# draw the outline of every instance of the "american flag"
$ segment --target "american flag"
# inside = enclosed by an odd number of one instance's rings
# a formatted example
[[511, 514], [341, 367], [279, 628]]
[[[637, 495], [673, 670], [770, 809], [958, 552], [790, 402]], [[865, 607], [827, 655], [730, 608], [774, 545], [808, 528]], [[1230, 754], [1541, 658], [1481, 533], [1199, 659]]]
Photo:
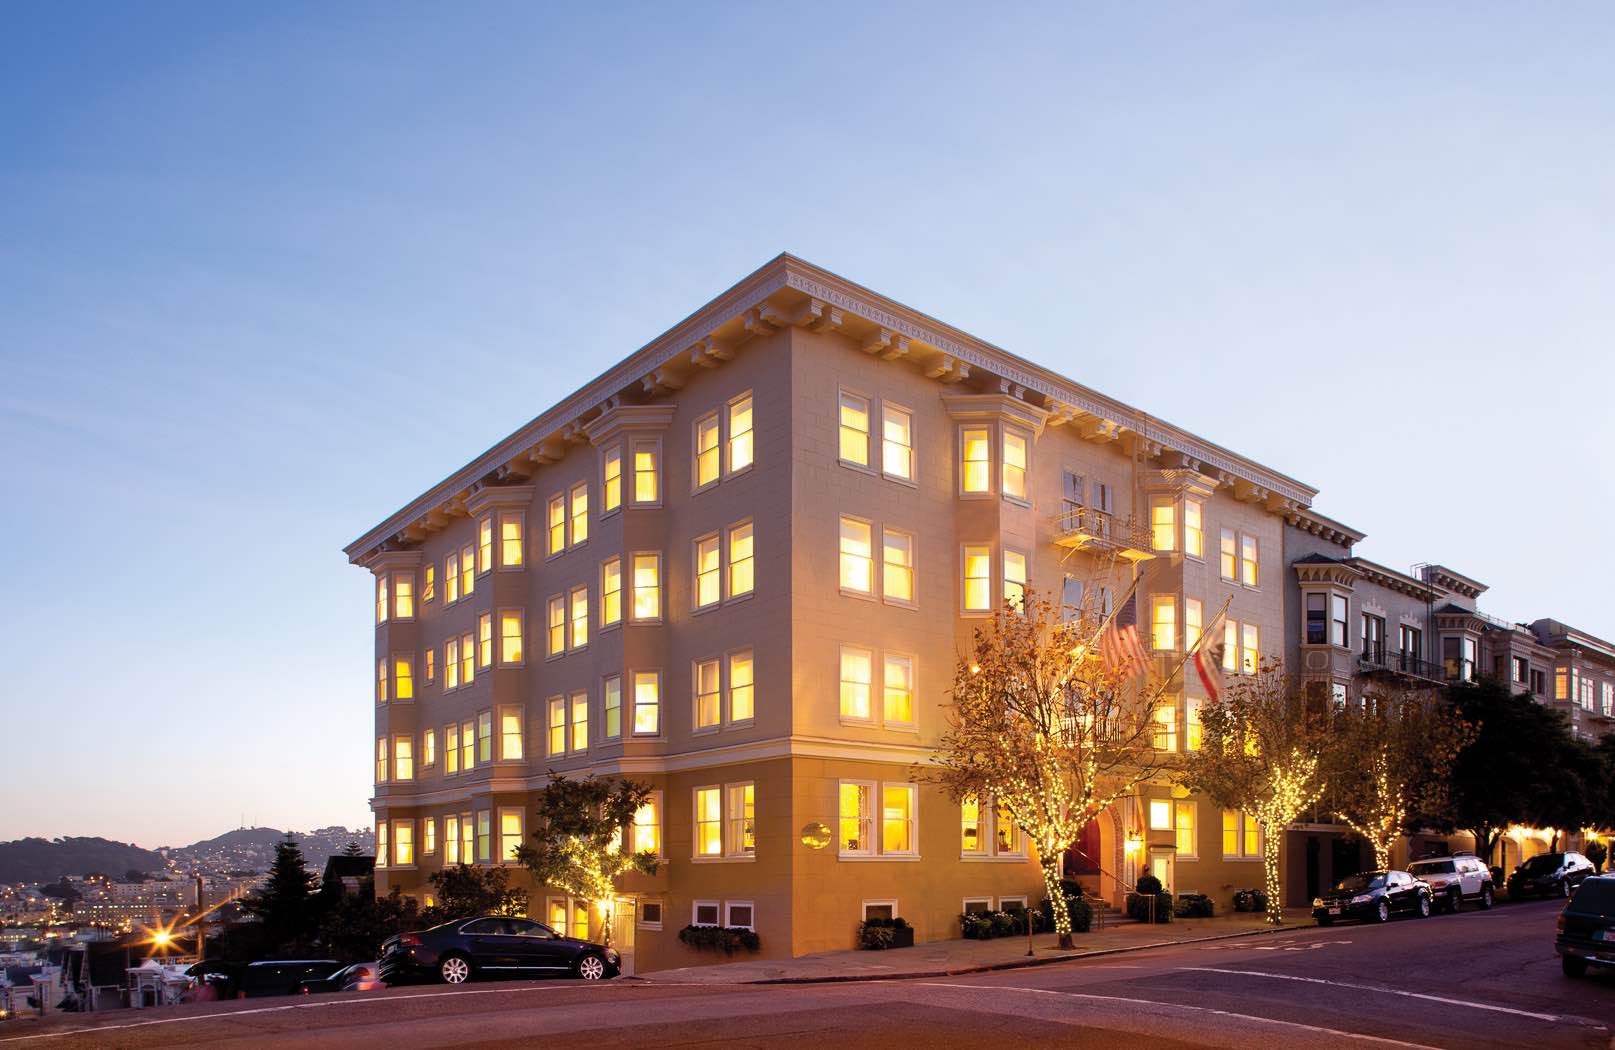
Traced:
[[1116, 613], [1104, 630], [1100, 639], [1101, 660], [1107, 673], [1126, 679], [1143, 676], [1148, 664], [1148, 657], [1142, 645], [1138, 630], [1136, 590]]
[[1208, 699], [1213, 702], [1217, 701], [1224, 687], [1222, 663], [1223, 645], [1209, 646], [1203, 638], [1194, 655], [1195, 668], [1206, 691]]

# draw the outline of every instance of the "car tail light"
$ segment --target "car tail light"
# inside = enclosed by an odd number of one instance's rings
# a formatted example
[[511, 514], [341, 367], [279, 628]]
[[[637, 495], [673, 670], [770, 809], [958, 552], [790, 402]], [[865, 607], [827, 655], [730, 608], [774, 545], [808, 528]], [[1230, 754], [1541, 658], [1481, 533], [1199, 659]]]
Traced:
[[418, 947], [422, 943], [418, 937], [410, 933], [405, 933], [400, 935], [398, 945], [403, 948]]
[[1562, 911], [1557, 918], [1556, 923], [1556, 931], [1563, 934], [1566, 924], [1565, 915]]

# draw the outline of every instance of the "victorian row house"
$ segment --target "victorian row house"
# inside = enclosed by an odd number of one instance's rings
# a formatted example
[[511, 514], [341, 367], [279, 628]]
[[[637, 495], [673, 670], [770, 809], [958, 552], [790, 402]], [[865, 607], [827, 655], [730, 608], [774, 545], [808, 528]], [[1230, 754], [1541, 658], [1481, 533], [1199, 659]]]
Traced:
[[[628, 876], [614, 911], [614, 941], [641, 972], [692, 961], [677, 935], [687, 924], [749, 927], [771, 957], [849, 947], [861, 918], [903, 916], [923, 941], [956, 936], [960, 911], [1024, 908], [1042, 895], [1035, 855], [990, 799], [956, 801], [912, 776], [944, 733], [954, 668], [973, 631], [1028, 588], [1109, 610], [1137, 585], [1138, 625], [1169, 685], [1155, 744], [1173, 753], [1198, 748], [1203, 689], [1181, 656], [1213, 629], [1229, 676], [1280, 658], [1343, 700], [1372, 675], [1433, 682], [1497, 672], [1571, 713], [1586, 734], [1610, 725], [1615, 647], [1555, 621], [1504, 624], [1475, 609], [1484, 585], [1435, 564], [1408, 575], [1351, 554], [1362, 535], [1311, 510], [1317, 490], [794, 257], [781, 255], [371, 529], [345, 552], [375, 576], [374, 767], [378, 889], [430, 898], [429, 874], [453, 863], [504, 865], [534, 819], [534, 797], [553, 773], [634, 777], [655, 789], [624, 845], [659, 853], [658, 874]], [[1094, 892], [1115, 900], [1146, 869], [1180, 892], [1207, 892], [1225, 909], [1235, 889], [1260, 884], [1262, 846], [1254, 821], [1177, 789], [1150, 786], [1094, 822], [1066, 866]], [[1340, 828], [1318, 823], [1289, 833], [1294, 897], [1357, 859]], [[600, 906], [535, 886], [515, 868], [535, 915], [564, 931], [599, 937]]]

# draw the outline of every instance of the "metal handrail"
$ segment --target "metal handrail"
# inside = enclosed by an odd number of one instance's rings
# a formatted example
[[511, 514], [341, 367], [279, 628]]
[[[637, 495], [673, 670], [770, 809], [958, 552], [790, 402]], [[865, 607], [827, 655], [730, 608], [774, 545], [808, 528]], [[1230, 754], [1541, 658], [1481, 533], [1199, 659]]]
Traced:
[[1359, 668], [1366, 670], [1381, 670], [1394, 671], [1433, 681], [1446, 680], [1446, 670], [1443, 665], [1421, 659], [1408, 652], [1391, 651], [1380, 648], [1360, 651], [1358, 655]]

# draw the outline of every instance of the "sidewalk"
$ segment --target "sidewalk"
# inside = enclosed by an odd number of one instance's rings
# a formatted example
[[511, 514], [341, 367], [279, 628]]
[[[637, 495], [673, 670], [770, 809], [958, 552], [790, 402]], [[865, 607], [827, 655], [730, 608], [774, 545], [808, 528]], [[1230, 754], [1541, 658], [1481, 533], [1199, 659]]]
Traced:
[[1260, 914], [1239, 914], [1209, 919], [1180, 919], [1168, 924], [1123, 923], [1074, 935], [1075, 949], [1064, 953], [1056, 948], [1055, 934], [1038, 934], [1032, 938], [1033, 954], [1028, 958], [1026, 936], [979, 941], [956, 938], [919, 944], [912, 948], [879, 951], [853, 950], [819, 953], [791, 959], [752, 960], [739, 955], [732, 963], [654, 971], [642, 977], [647, 983], [715, 984], [819, 983], [941, 976], [1040, 965], [1161, 946], [1307, 929], [1315, 926], [1307, 909], [1288, 909], [1285, 927], [1268, 927]]

